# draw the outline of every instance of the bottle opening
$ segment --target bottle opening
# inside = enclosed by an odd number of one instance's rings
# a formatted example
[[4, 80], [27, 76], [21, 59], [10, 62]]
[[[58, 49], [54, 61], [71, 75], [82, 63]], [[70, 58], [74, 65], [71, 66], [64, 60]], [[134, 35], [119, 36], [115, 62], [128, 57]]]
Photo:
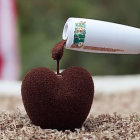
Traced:
[[68, 24], [67, 22], [64, 26], [63, 33], [62, 38], [63, 36], [63, 40], [67, 40], [68, 36]]

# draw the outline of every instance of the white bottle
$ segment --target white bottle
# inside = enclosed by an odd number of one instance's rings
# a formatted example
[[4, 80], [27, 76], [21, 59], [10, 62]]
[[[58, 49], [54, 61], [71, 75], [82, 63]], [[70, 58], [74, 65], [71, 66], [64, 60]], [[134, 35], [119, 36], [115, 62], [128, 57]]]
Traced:
[[126, 54], [140, 54], [140, 29], [137, 28], [124, 25], [113, 23], [102, 21], [89, 19], [81, 18], [69, 18], [66, 22], [64, 26], [62, 38], [67, 41], [66, 42], [65, 48], [68, 49], [80, 51], [90, 52], [97, 53], [107, 53]]

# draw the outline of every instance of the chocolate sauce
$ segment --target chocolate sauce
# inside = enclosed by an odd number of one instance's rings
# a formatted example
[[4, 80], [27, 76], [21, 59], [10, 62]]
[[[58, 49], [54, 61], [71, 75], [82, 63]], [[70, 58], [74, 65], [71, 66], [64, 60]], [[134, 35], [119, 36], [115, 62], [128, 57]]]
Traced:
[[58, 44], [56, 44], [52, 50], [52, 58], [57, 61], [57, 74], [61, 74], [59, 72], [59, 63], [63, 55], [64, 46], [66, 42], [65, 40], [61, 40]]

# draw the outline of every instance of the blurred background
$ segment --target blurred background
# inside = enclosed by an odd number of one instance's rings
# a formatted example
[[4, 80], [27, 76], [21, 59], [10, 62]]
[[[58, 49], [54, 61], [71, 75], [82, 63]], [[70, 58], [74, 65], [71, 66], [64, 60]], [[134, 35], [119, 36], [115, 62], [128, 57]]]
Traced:
[[[40, 131], [39, 127], [32, 126], [29, 121], [24, 108], [21, 96], [21, 86], [24, 75], [33, 68], [38, 67], [47, 67], [55, 71], [56, 71], [56, 63], [51, 56], [52, 49], [56, 43], [62, 39], [62, 33], [65, 22], [70, 17], [80, 17], [101, 20], [123, 24], [140, 28], [140, 0], [0, 0], [0, 132], [1, 130], [0, 139], [25, 139], [42, 139], [49, 135], [52, 138], [56, 138], [57, 134], [56, 131]], [[133, 117], [134, 115], [128, 116], [132, 113], [136, 112], [140, 114], [140, 55], [97, 54], [74, 51], [64, 49], [64, 55], [60, 63], [60, 68], [65, 69], [70, 66], [74, 66], [75, 65], [80, 66], [88, 70], [93, 76], [95, 91], [94, 99], [89, 116], [93, 114], [93, 121], [87, 121], [87, 127], [89, 124], [89, 129], [87, 130], [82, 127], [83, 139], [86, 137], [91, 138], [88, 133], [97, 135], [97, 138], [102, 138], [100, 135], [100, 130], [104, 131], [105, 137], [103, 139], [107, 138], [106, 136], [113, 136], [112, 139], [119, 138], [125, 139], [127, 135], [131, 136], [131, 140], [135, 136], [139, 137], [140, 127], [139, 123], [140, 121], [140, 115]], [[122, 118], [114, 112], [128, 115], [126, 119]], [[74, 140], [82, 132], [78, 131], [73, 133], [75, 135]], [[67, 131], [65, 132], [68, 134], [67, 138], [72, 135]], [[114, 117], [109, 117], [108, 113], [113, 114]], [[64, 138], [64, 134], [60, 132], [58, 135], [62, 134], [62, 138]], [[16, 111], [10, 115], [10, 111]], [[94, 117], [100, 114], [100, 116]], [[37, 134], [41, 137], [36, 136]], [[126, 126], [131, 126], [130, 128]]]
[[[139, 6], [140, 2], [139, 0], [131, 1], [133, 0], [108, 0], [104, 1], [94, 0], [70, 0], [72, 1], [66, 0], [61, 0], [57, 1], [53, 0], [33, 0], [27, 1], [21, 0], [17, 0], [19, 30], [20, 36], [20, 43], [21, 65], [21, 78], [23, 78], [24, 74], [32, 68], [42, 66], [48, 67], [51, 69], [56, 70], [56, 62], [52, 60], [51, 56], [51, 52], [52, 48], [56, 43], [62, 39], [62, 33], [63, 27], [68, 17], [81, 17], [95, 19], [103, 20], [117, 23], [124, 24], [140, 28], [140, 15], [139, 17], [140, 10]], [[85, 68], [93, 75], [108, 75], [133, 74], [140, 73], [140, 55], [123, 55], [101, 54], [97, 54], [80, 52], [65, 50], [64, 56], [61, 62], [61, 69], [64, 69], [68, 67], [73, 65], [77, 65]]]
[[[16, 80], [19, 75], [19, 79], [22, 80], [25, 74], [31, 69], [35, 67], [47, 67], [55, 71], [56, 69], [56, 63], [51, 57], [51, 53], [53, 46], [57, 43], [62, 39], [62, 32], [64, 25], [66, 21], [69, 17], [81, 17], [102, 20], [128, 25], [140, 28], [140, 15], [139, 17], [140, 10], [139, 6], [140, 2], [139, 0], [131, 1], [133, 0], [104, 0], [106, 1], [92, 0], [61, 0], [57, 1], [53, 0], [27, 0], [29, 1], [21, 0], [4, 0], [7, 1], [13, 1], [13, 11], [16, 18], [14, 18], [17, 24], [16, 28], [14, 29], [18, 31], [18, 36], [16, 36], [16, 51], [12, 52], [15, 54], [12, 62], [11, 56], [9, 64], [16, 63], [16, 69], [11, 69], [12, 65], [4, 69], [9, 69], [8, 74], [16, 73], [14, 77]], [[79, 52], [67, 50], [65, 49], [64, 55], [60, 65], [60, 69], [65, 69], [70, 66], [77, 65], [85, 68], [93, 75], [117, 75], [136, 74], [140, 73], [140, 55], [126, 55], [104, 54], [99, 54]], [[3, 15], [7, 15], [5, 11], [9, 9], [7, 5], [4, 9]], [[6, 34], [5, 37], [6, 39], [9, 32], [7, 27], [5, 30]], [[8, 53], [5, 54], [8, 56]]]
[[[0, 0], [0, 104], [0, 110], [13, 110], [19, 108], [25, 111], [22, 103], [21, 94], [21, 86], [24, 75], [33, 68], [38, 67], [47, 67], [55, 71], [56, 71], [56, 62], [51, 58], [52, 49], [56, 43], [62, 39], [62, 33], [65, 22], [70, 17], [80, 17], [101, 20], [123, 24], [140, 28], [140, 0]], [[92, 106], [93, 114], [112, 112], [124, 113], [140, 112], [140, 55], [97, 54], [74, 51], [64, 49], [64, 55], [60, 63], [60, 68], [65, 69], [70, 66], [74, 66], [75, 65], [83, 67], [89, 71], [93, 76], [95, 88], [94, 109]], [[7, 134], [9, 134], [9, 130]]]

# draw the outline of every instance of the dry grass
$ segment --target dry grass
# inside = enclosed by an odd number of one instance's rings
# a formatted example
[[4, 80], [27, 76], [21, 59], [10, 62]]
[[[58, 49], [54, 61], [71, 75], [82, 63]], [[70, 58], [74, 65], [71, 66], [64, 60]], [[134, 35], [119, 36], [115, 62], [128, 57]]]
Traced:
[[132, 139], [140, 138], [140, 115], [136, 114], [133, 114], [125, 117], [115, 113], [112, 115], [106, 114], [102, 114], [95, 117], [92, 115], [86, 120], [81, 129], [76, 129], [75, 132], [70, 132], [72, 131], [66, 130], [65, 132], [54, 130], [44, 129], [44, 130], [37, 126], [34, 126], [30, 121], [27, 115], [24, 114], [19, 111], [17, 111], [12, 113], [4, 112], [0, 114], [0, 126], [1, 134], [0, 139], [9, 140], [21, 139], [25, 140], [28, 139], [32, 140], [36, 139], [41, 140], [49, 139], [60, 140], [70, 139], [74, 140], [81, 139], [79, 140], [94, 139], [117, 139], [115, 140], [122, 139], [127, 139], [125, 138]]
[[[0, 108], [1, 109], [0, 116], [0, 139], [9, 140], [24, 140], [28, 139], [33, 140], [45, 140], [49, 139], [60, 140], [70, 139], [75, 140], [82, 140], [93, 139], [97, 140], [102, 139], [108, 140], [109, 139], [140, 139], [140, 109], [139, 105], [140, 101], [140, 91], [127, 93], [125, 94], [111, 95], [99, 95], [95, 96], [94, 102], [92, 108], [88, 117], [81, 129], [77, 129], [73, 132], [67, 130], [64, 132], [55, 130], [43, 129], [37, 126], [33, 125], [26, 114], [20, 97], [0, 97], [0, 103], [1, 101]], [[118, 113], [112, 113], [116, 111]]]

